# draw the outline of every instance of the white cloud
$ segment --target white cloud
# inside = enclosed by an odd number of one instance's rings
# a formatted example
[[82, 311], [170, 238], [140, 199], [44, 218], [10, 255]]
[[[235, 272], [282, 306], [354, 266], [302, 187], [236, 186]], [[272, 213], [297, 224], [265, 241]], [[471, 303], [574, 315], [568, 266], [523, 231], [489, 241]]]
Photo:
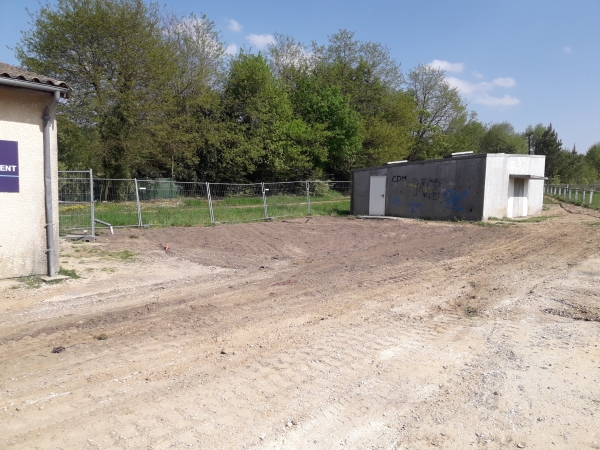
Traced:
[[447, 77], [446, 80], [451, 86], [456, 88], [468, 99], [474, 103], [495, 107], [501, 107], [514, 106], [520, 103], [519, 99], [513, 96], [506, 94], [501, 97], [493, 96], [490, 92], [497, 88], [511, 88], [516, 85], [516, 81], [512, 78], [497, 78], [490, 82], [483, 81], [474, 83], [454, 77]]
[[468, 81], [459, 79], [454, 77], [447, 77], [446, 80], [451, 86], [456, 88], [465, 95], [469, 95], [474, 94], [478, 92], [484, 92], [493, 89], [493, 85], [488, 82], [484, 82], [472, 83]]
[[441, 69], [447, 72], [454, 72], [459, 73], [463, 72], [464, 68], [464, 63], [453, 63], [443, 60], [437, 60], [437, 59], [428, 64], [428, 65], [437, 69]]
[[273, 44], [277, 41], [272, 35], [268, 34], [257, 35], [255, 34], [251, 34], [245, 37], [249, 42], [259, 50], [265, 49], [269, 44]]
[[497, 86], [506, 88], [510, 88], [515, 86], [516, 85], [516, 81], [512, 78], [495, 78], [492, 83]]
[[502, 97], [493, 97], [486, 92], [472, 100], [476, 103], [484, 104], [484, 105], [496, 107], [513, 106], [520, 104], [520, 100], [513, 96], [506, 94]]
[[572, 48], [568, 46], [564, 46], [563, 49], [564, 53], [569, 54], [573, 52]]
[[238, 33], [242, 31], [243, 27], [240, 23], [233, 19], [231, 19], [230, 21], [229, 19], [228, 29], [230, 29], [230, 30]]
[[483, 78], [483, 74], [482, 74], [479, 72], [473, 72], [473, 75], [477, 78]]
[[236, 55], [238, 52], [238, 48], [236, 44], [228, 44], [225, 50], [225, 54], [230, 55]]

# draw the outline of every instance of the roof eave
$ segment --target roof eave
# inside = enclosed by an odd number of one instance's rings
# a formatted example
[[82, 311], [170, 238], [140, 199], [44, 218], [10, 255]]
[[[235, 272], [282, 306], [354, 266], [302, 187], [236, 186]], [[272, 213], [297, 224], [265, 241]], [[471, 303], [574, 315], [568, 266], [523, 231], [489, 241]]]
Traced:
[[48, 92], [60, 92], [61, 98], [69, 98], [71, 90], [70, 88], [63, 86], [29, 81], [12, 78], [0, 77], [0, 85], [10, 86], [28, 89], [38, 90]]

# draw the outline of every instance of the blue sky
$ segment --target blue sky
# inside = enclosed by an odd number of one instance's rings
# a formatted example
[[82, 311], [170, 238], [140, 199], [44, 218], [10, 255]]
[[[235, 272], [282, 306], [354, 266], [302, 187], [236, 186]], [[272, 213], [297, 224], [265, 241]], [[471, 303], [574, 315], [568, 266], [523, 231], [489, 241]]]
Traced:
[[[311, 42], [326, 43], [328, 36], [343, 28], [356, 31], [356, 39], [383, 43], [388, 46], [405, 73], [419, 63], [434, 63], [446, 69], [449, 82], [460, 88], [462, 95], [484, 123], [508, 121], [520, 132], [529, 124], [552, 123], [565, 147], [571, 148], [575, 142], [578, 152], [584, 152], [595, 142], [600, 141], [600, 0], [519, 0], [488, 1], [484, 0], [378, 0], [360, 1], [326, 0], [280, 1], [262, 0], [222, 0], [214, 1], [162, 0], [168, 10], [178, 14], [205, 13], [222, 32], [223, 40], [234, 48], [244, 46], [258, 49], [267, 43], [274, 32], [291, 35], [307, 44]], [[17, 65], [13, 51], [5, 47], [14, 47], [20, 38], [20, 31], [29, 28], [26, 7], [34, 11], [39, 8], [39, 0], [0, 0], [3, 12], [0, 18], [1, 37], [0, 61]]]

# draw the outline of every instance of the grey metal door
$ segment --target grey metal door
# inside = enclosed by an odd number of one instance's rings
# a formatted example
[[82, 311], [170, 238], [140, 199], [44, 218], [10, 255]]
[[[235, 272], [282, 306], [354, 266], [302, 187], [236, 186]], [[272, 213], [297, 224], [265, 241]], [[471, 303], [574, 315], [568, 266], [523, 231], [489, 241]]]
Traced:
[[385, 215], [385, 204], [386, 182], [387, 176], [370, 176], [370, 186], [369, 209], [369, 215], [380, 216]]

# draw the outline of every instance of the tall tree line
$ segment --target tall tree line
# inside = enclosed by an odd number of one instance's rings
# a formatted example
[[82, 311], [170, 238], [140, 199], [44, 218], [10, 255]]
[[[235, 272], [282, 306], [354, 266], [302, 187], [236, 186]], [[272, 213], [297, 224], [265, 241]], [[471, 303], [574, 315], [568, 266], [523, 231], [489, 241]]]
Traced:
[[530, 127], [523, 133], [517, 133], [509, 123], [482, 124], [460, 96], [458, 90], [447, 83], [444, 71], [423, 64], [404, 75], [387, 47], [379, 43], [359, 41], [351, 31], [341, 30], [329, 37], [327, 44], [306, 45], [287, 35], [275, 34], [275, 41], [264, 53], [243, 49], [231, 57], [213, 22], [205, 16], [175, 17], [154, 4], [138, 0], [58, 0], [55, 6], [45, 5], [32, 15], [32, 27], [24, 33], [15, 53], [23, 67], [65, 81], [74, 88], [72, 98], [59, 107], [59, 162], [62, 169], [92, 168], [100, 176], [115, 178], [150, 177], [224, 182], [292, 180], [328, 177], [347, 179], [352, 168], [378, 165], [388, 161], [427, 159], [458, 151], [520, 153], [532, 152], [547, 155], [547, 175], [558, 181], [593, 181], [600, 171], [600, 143], [592, 147], [586, 156], [564, 149], [551, 125]]

